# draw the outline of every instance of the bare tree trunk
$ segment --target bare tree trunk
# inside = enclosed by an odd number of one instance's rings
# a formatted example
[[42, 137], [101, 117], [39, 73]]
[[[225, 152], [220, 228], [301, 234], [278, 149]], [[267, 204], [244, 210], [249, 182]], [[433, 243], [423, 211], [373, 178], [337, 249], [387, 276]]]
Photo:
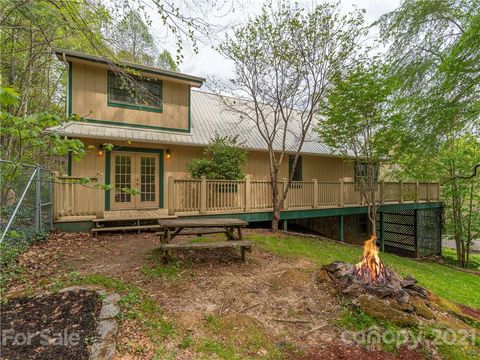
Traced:
[[470, 256], [471, 244], [473, 240], [472, 229], [472, 217], [474, 209], [473, 208], [474, 186], [474, 181], [472, 180], [470, 185], [469, 198], [469, 203], [468, 205], [469, 207], [467, 225], [467, 240], [466, 245], [465, 268], [469, 267]]
[[274, 168], [271, 172], [271, 178], [272, 200], [272, 216], [271, 229], [272, 233], [277, 231], [279, 227], [280, 215], [279, 199], [278, 176], [278, 170]]

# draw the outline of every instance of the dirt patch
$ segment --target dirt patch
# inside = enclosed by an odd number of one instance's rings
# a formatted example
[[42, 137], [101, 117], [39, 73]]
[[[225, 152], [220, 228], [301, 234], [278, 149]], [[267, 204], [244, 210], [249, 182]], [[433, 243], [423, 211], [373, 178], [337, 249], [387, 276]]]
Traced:
[[2, 306], [2, 358], [6, 360], [22, 359], [70, 359], [75, 360], [88, 359], [89, 355], [88, 345], [93, 341], [96, 334], [96, 321], [101, 308], [101, 301], [95, 291], [83, 291], [69, 292], [47, 295], [42, 295], [32, 298], [25, 297], [11, 299]]
[[[306, 354], [306, 359], [329, 358], [326, 354], [334, 354], [342, 331], [337, 322], [343, 308], [329, 284], [318, 281], [318, 266], [307, 260], [281, 257], [255, 247], [243, 263], [238, 249], [223, 249], [174, 252], [174, 263], [164, 265], [157, 250], [159, 242], [154, 233], [105, 235], [95, 239], [86, 234], [54, 234], [48, 242], [36, 245], [22, 256], [21, 261], [26, 270], [22, 277], [24, 281], [13, 284], [9, 291], [34, 291], [38, 288], [51, 286], [52, 280], [73, 273], [77, 276], [92, 274], [102, 274], [138, 286], [158, 307], [159, 311], [140, 321], [133, 315], [120, 323], [116, 359], [141, 359], [164, 358], [187, 359], [210, 358], [277, 358], [280, 353], [288, 359], [299, 353]], [[314, 357], [320, 349], [318, 344], [324, 344], [330, 353], [324, 352], [325, 357]], [[150, 332], [143, 329], [147, 322]], [[185, 238], [181, 241], [189, 241], [197, 238]]]

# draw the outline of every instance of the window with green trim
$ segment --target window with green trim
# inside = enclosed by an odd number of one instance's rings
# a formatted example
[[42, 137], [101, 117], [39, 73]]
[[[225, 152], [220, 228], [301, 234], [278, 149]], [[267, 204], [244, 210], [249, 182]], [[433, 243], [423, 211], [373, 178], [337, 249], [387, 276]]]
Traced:
[[148, 78], [143, 78], [135, 76], [128, 78], [118, 75], [111, 71], [108, 72], [108, 105], [121, 107], [132, 108], [142, 110], [162, 112], [163, 103], [163, 83], [161, 80]]
[[[292, 181], [302, 181], [302, 156], [298, 156], [298, 157], [295, 169], [293, 173]], [[294, 155], [290, 155], [289, 158], [289, 176], [292, 176], [292, 170], [295, 157]]]

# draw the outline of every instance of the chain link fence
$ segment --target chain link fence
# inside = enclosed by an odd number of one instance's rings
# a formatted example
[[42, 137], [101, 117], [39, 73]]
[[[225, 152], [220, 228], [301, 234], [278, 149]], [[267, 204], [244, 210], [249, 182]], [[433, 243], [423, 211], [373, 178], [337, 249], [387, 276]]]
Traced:
[[2, 268], [28, 246], [37, 240], [45, 238], [53, 227], [53, 191], [52, 172], [39, 166], [17, 164], [4, 160], [0, 160], [0, 263]]

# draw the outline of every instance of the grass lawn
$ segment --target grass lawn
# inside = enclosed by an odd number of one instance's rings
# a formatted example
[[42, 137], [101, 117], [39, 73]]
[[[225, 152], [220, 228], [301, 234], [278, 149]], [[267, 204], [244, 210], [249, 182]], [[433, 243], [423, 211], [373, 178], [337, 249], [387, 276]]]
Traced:
[[[411, 275], [417, 279], [420, 285], [428, 289], [435, 294], [451, 301], [475, 308], [480, 308], [480, 276], [455, 270], [439, 264], [417, 261], [385, 253], [381, 255], [386, 264], [404, 276]], [[362, 248], [344, 244], [303, 237], [287, 236], [283, 235], [267, 236], [260, 234], [255, 234], [248, 237], [267, 250], [282, 255], [306, 258], [320, 265], [326, 264], [336, 261], [355, 263], [361, 259]]]
[[[456, 266], [458, 266], [456, 251], [457, 250], [444, 248], [442, 251], [442, 256], [446, 263]], [[480, 272], [480, 253], [472, 253], [470, 254], [469, 265], [468, 269], [479, 270]]]

